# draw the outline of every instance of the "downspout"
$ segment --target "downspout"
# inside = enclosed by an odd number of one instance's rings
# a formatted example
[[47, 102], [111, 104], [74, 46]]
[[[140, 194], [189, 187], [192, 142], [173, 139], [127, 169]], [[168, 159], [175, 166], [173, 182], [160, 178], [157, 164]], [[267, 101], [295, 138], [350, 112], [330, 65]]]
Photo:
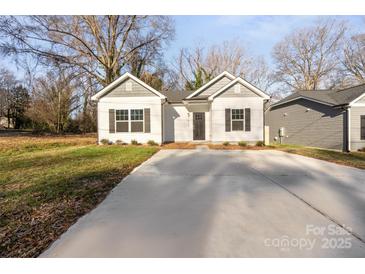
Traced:
[[[265, 133], [266, 119], [266, 113], [269, 108], [270, 108], [270, 104], [269, 104], [271, 97], [270, 99], [264, 100], [263, 103], [263, 111], [264, 109], [263, 114], [263, 142], [265, 142], [266, 138], [265, 139], [266, 135]], [[268, 104], [268, 106], [266, 109], [266, 104]]]
[[161, 126], [161, 146], [163, 143], [165, 138], [164, 137], [165, 132], [164, 129], [164, 104], [168, 101], [164, 99], [161, 99]]
[[351, 107], [348, 107], [347, 110], [347, 149], [349, 153], [351, 150]]
[[99, 117], [98, 112], [99, 114], [98, 109], [98, 101], [96, 101], [96, 124], [97, 132], [96, 141], [97, 139], [96, 143], [99, 144], [99, 128], [98, 123], [99, 125], [98, 121]]
[[213, 117], [212, 104], [214, 102], [210, 102], [209, 105], [209, 118], [210, 116], [209, 123], [209, 140], [207, 141], [212, 142], [213, 137], [212, 139], [213, 132], [212, 127], [213, 127], [212, 124], [213, 119], [212, 115]]
[[268, 101], [263, 100], [263, 111], [264, 109], [263, 114], [263, 140], [261, 141], [265, 142], [265, 123], [266, 125], [265, 121], [266, 111], [265, 106], [267, 102]]

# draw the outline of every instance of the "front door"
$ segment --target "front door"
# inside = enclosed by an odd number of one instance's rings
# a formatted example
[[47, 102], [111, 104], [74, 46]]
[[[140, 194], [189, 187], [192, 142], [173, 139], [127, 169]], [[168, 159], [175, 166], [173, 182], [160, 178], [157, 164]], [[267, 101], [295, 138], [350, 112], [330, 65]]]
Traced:
[[193, 115], [193, 140], [205, 140], [205, 113], [203, 112], [194, 112]]

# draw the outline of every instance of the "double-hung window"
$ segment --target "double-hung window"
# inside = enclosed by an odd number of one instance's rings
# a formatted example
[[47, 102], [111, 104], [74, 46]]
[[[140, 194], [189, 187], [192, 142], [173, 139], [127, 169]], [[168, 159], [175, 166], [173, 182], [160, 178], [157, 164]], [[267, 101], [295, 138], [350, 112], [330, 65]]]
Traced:
[[131, 109], [130, 118], [131, 116], [131, 132], [144, 132], [144, 116], [143, 109]]
[[123, 109], [125, 110], [116, 110], [115, 112], [116, 120], [115, 118], [116, 126], [116, 132], [127, 132], [129, 131], [129, 127], [128, 110]]
[[232, 131], [243, 131], [244, 129], [244, 109], [231, 109], [231, 120], [232, 126], [231, 124]]

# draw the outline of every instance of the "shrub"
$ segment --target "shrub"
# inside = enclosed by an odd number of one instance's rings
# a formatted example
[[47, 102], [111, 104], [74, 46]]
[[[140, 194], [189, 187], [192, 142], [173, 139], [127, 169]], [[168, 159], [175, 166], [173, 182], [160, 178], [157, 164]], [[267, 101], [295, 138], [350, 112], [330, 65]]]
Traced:
[[119, 145], [123, 145], [124, 144], [122, 140], [117, 140], [116, 139], [115, 144]]
[[264, 142], [262, 141], [257, 141], [256, 144], [256, 146], [260, 147], [264, 146]]
[[238, 142], [238, 145], [242, 147], [246, 147], [247, 146], [247, 142], [243, 141], [239, 141], [241, 142]]
[[362, 148], [357, 151], [364, 152], [365, 152], [365, 147]]
[[104, 145], [108, 145], [109, 144], [109, 140], [107, 139], [102, 139], [101, 138], [100, 143]]
[[146, 143], [149, 145], [152, 146], [156, 146], [159, 144], [155, 142], [156, 141], [150, 140]]
[[222, 143], [224, 144], [222, 145], [227, 146], [231, 144], [227, 141], [226, 141]]
[[138, 141], [133, 139], [132, 141], [131, 139], [131, 144], [134, 145], [139, 145]]

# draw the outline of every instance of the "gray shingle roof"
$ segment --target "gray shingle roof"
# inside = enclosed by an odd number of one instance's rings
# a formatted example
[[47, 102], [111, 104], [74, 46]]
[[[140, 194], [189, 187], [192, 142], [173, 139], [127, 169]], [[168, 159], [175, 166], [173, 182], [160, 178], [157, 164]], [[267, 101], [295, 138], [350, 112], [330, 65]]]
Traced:
[[328, 104], [333, 106], [344, 105], [348, 104], [361, 95], [365, 92], [365, 84], [360, 85], [345, 89], [334, 91], [336, 90], [328, 90], [306, 91], [298, 91], [273, 104], [272, 106], [278, 105], [298, 98], [302, 97], [310, 99]]
[[336, 93], [332, 96], [334, 96], [336, 100], [338, 105], [348, 104], [360, 96], [364, 93], [365, 93], [365, 84], [361, 84], [363, 85], [360, 85], [345, 89], [334, 92]]
[[168, 91], [162, 91], [161, 93], [167, 97], [168, 102], [173, 103], [181, 103], [183, 99], [195, 91], [174, 91], [170, 90]]

